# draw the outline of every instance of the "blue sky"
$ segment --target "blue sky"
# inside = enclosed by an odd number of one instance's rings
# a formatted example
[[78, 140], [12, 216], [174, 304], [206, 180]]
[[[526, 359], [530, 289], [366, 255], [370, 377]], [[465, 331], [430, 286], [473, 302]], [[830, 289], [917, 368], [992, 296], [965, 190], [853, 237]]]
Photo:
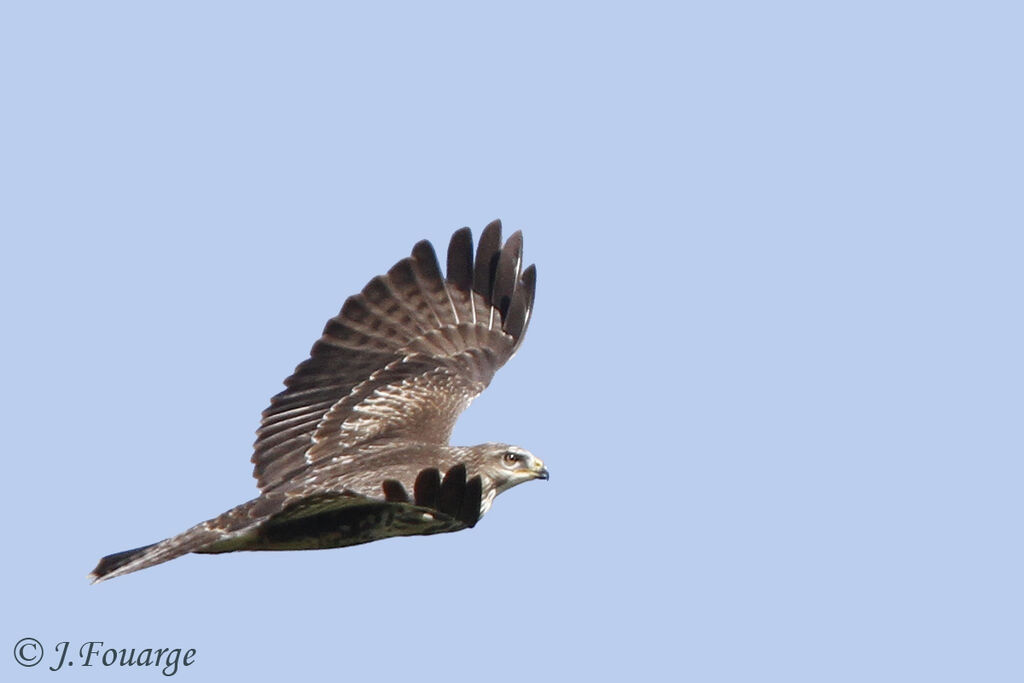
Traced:
[[[52, 666], [56, 644], [196, 648], [189, 680], [286, 675], [353, 679], [621, 680], [625, 676], [698, 681], [1019, 681], [1024, 674], [1021, 515], [1023, 161], [1019, 12], [1011, 3], [720, 3], [712, 5], [524, 5], [498, 10], [471, 4], [345, 8], [339, 3], [174, 3], [50, 3], [0, 9], [3, 113], [0, 283], [6, 322], [2, 345], [6, 537], [3, 640], [7, 652], [24, 636], [40, 641]], [[347, 297], [427, 237], [439, 246], [462, 224], [478, 230], [493, 217], [525, 233], [525, 258], [539, 268], [536, 312], [525, 345], [457, 425], [454, 442], [511, 441], [545, 459], [553, 478], [509, 491], [473, 531], [320, 552], [191, 556], [93, 588], [84, 577], [101, 555], [159, 540], [256, 495], [248, 460], [260, 412]], [[156, 672], [80, 667], [64, 676], [133, 678]], [[41, 675], [7, 658], [4, 677]]]

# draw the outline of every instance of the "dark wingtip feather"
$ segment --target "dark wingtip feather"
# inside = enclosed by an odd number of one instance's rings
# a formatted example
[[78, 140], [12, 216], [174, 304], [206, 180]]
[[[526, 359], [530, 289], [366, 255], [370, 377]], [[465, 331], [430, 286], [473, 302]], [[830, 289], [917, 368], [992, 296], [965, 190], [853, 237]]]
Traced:
[[466, 465], [458, 464], [448, 470], [440, 487], [439, 508], [441, 512], [456, 518], [460, 512], [466, 489]]
[[500, 311], [503, 321], [507, 316], [519, 278], [522, 258], [523, 239], [521, 231], [516, 231], [506, 241], [500, 252], [491, 298], [492, 305]]
[[500, 242], [501, 231], [502, 227], [502, 223], [500, 219], [493, 220], [485, 226], [484, 231], [485, 232], [492, 230], [496, 231], [497, 235], [497, 241]]
[[429, 240], [421, 240], [414, 245], [412, 252], [412, 258], [424, 266], [428, 270], [440, 272], [437, 258], [435, 250], [432, 244]]
[[386, 501], [391, 502], [407, 503], [412, 501], [401, 482], [393, 479], [389, 479], [382, 482], [382, 487]]
[[449, 243], [447, 254], [447, 280], [464, 291], [470, 291], [473, 281], [473, 248], [472, 233], [469, 227], [464, 227], [454, 233]]
[[536, 267], [532, 264], [523, 271], [505, 322], [504, 328], [516, 341], [517, 348], [524, 336], [532, 313], [536, 284]]
[[474, 269], [473, 290], [488, 300], [491, 294], [501, 247], [501, 220], [494, 220], [484, 228], [478, 243]]
[[416, 505], [436, 509], [438, 508], [439, 497], [441, 485], [441, 479], [439, 470], [435, 468], [429, 468], [420, 472], [414, 484], [414, 496]]
[[458, 518], [462, 523], [471, 529], [479, 521], [482, 498], [482, 481], [479, 474], [468, 481], [465, 488], [465, 494], [459, 511]]
[[521, 337], [526, 321], [527, 292], [525, 287], [520, 283], [513, 296], [504, 324], [503, 329], [517, 341]]

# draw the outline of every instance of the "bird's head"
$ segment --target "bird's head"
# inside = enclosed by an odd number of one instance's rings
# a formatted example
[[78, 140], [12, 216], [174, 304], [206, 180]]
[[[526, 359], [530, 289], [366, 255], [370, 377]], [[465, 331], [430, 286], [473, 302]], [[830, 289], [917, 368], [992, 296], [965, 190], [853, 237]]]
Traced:
[[518, 484], [537, 479], [549, 479], [549, 473], [543, 462], [528, 451], [520, 447], [501, 443], [487, 443], [474, 447], [476, 458], [475, 471], [490, 480], [492, 486], [500, 493]]

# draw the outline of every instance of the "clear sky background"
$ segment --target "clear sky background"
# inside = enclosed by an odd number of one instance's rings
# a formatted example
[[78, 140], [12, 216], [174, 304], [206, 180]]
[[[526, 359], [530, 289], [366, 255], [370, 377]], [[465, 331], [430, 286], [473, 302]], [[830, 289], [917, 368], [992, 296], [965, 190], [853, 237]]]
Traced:
[[[55, 644], [197, 648], [196, 661], [178, 678], [334, 680], [1024, 681], [1022, 365], [1022, 16], [1013, 3], [764, 3], [523, 5], [498, 11], [472, 3], [391, 3], [360, 10], [337, 3], [6, 3], [0, 13], [2, 301], [4, 528], [1, 678], [154, 680], [155, 671], [82, 668], [50, 674]], [[457, 426], [456, 443], [502, 440], [524, 445], [548, 462], [553, 478], [509, 491], [473, 531], [330, 551], [192, 556], [94, 587], [84, 577], [101, 555], [165, 538], [256, 495], [249, 457], [259, 414], [344, 300], [426, 238], [442, 246], [454, 229], [499, 218], [525, 234], [525, 258], [540, 270], [535, 316], [524, 346]], [[23, 670], [9, 654], [23, 636], [46, 646], [44, 665]]]

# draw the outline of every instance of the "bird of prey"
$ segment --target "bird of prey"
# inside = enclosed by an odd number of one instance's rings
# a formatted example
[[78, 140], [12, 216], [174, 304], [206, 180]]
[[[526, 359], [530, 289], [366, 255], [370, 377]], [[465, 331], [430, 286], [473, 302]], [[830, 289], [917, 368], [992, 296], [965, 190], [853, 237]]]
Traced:
[[502, 244], [500, 221], [493, 221], [483, 230], [474, 256], [470, 228], [455, 231], [448, 246], [446, 275], [442, 274], [432, 245], [425, 240], [416, 244], [411, 254], [346, 301], [312, 348], [310, 358], [301, 363], [263, 413], [252, 458], [260, 496], [164, 541], [103, 557], [89, 577], [97, 582], [146, 568], [189, 553], [220, 553], [244, 550], [288, 550], [342, 547], [393, 537], [451, 532], [473, 527], [499, 494], [525, 481], [549, 478], [544, 463], [525, 449], [502, 443], [452, 447], [448, 442], [458, 416], [489, 383], [496, 371], [518, 351], [530, 320], [536, 284], [536, 267], [521, 268], [522, 234], [517, 231]]

